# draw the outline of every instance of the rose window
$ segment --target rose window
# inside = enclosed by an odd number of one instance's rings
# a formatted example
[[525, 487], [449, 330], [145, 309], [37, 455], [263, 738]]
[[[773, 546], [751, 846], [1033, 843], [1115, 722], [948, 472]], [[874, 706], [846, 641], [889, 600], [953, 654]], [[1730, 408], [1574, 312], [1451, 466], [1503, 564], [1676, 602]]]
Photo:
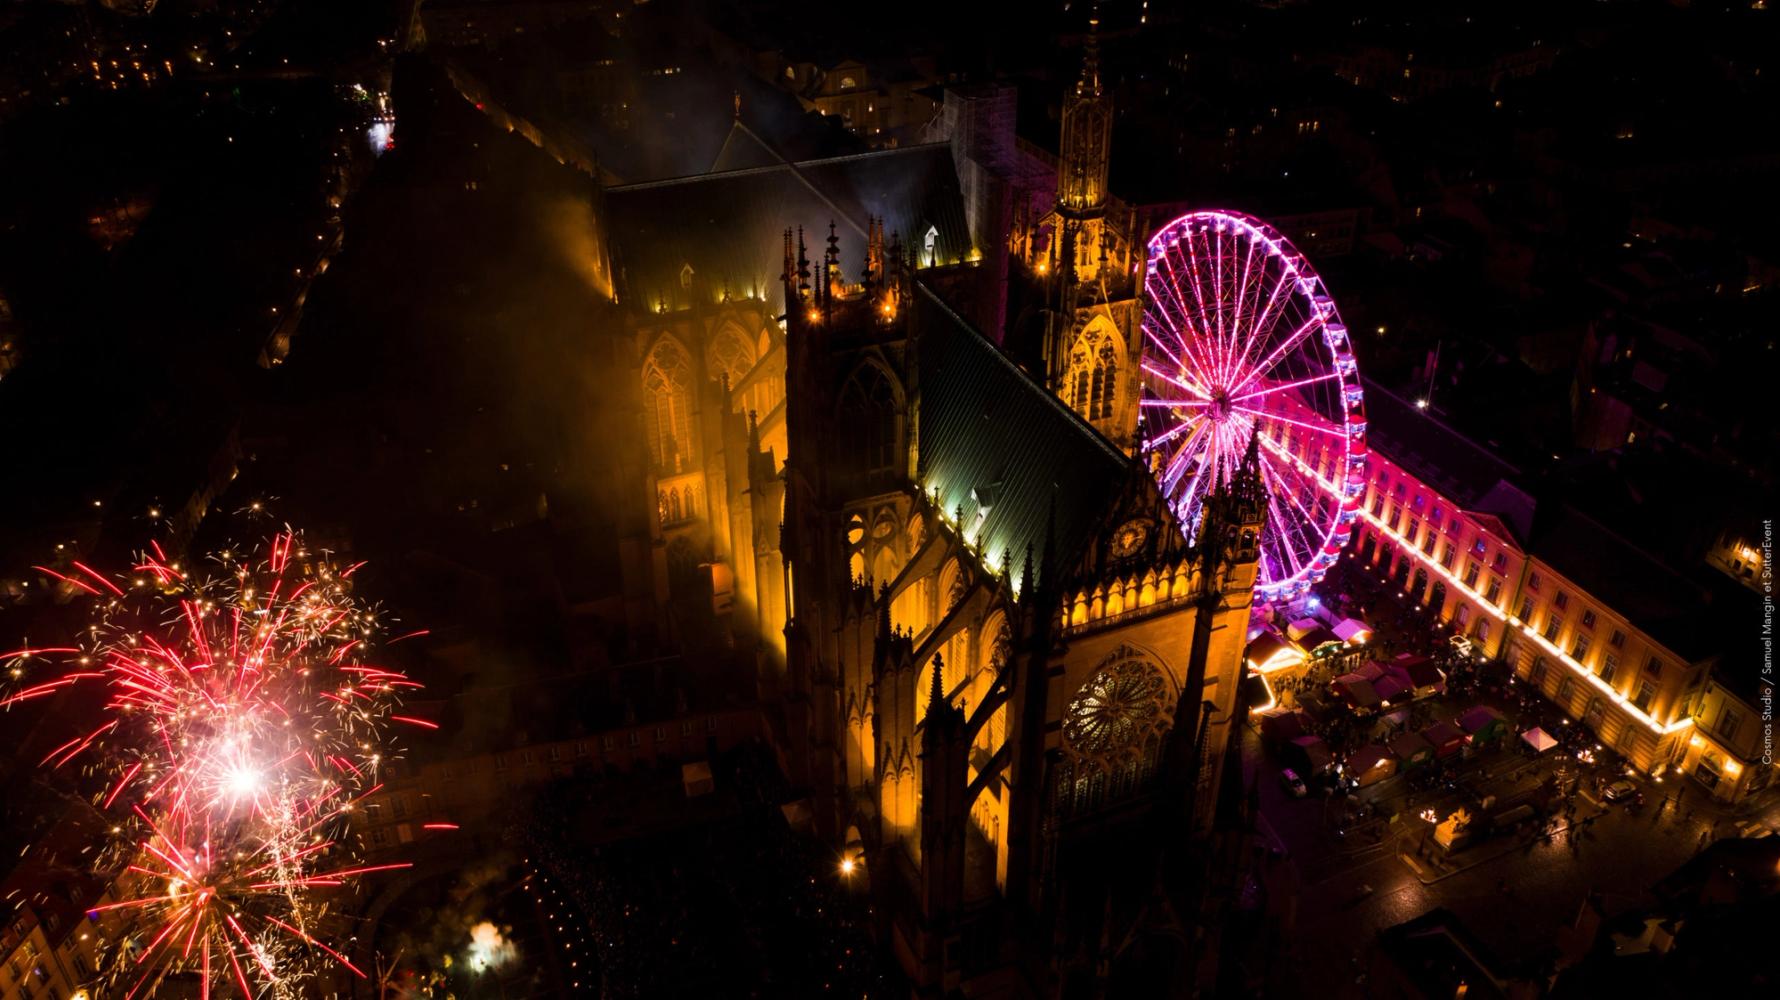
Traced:
[[1078, 755], [1105, 757], [1139, 746], [1152, 734], [1166, 727], [1169, 721], [1166, 709], [1168, 684], [1158, 668], [1138, 660], [1126, 660], [1101, 669], [1080, 691], [1067, 707], [1064, 723], [1064, 736], [1068, 747]]

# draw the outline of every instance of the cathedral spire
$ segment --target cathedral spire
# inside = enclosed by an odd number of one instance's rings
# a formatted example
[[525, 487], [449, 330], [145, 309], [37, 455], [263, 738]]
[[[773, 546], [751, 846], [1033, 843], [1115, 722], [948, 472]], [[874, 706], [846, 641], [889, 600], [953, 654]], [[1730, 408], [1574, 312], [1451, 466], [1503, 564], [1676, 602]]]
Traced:
[[1097, 96], [1102, 92], [1099, 71], [1098, 31], [1100, 20], [1099, 0], [1093, 0], [1090, 9], [1087, 34], [1085, 39], [1083, 69], [1076, 86], [1076, 95], [1081, 96]]
[[824, 277], [824, 304], [830, 304], [841, 291], [843, 282], [840, 267], [839, 239], [836, 233], [836, 223], [831, 219], [825, 252]]
[[935, 717], [934, 713], [943, 707], [946, 701], [944, 693], [943, 670], [943, 662], [942, 655], [936, 651], [933, 658], [933, 671], [932, 675], [929, 701], [926, 712], [926, 718], [930, 720]]
[[803, 229], [801, 225], [797, 229], [797, 284], [796, 288], [797, 298], [801, 301], [807, 298], [810, 288], [809, 279], [810, 275]]
[[1089, 29], [1084, 46], [1083, 70], [1075, 88], [1065, 98], [1062, 111], [1062, 130], [1059, 154], [1057, 202], [1060, 209], [1079, 218], [1099, 211], [1105, 206], [1112, 114], [1109, 97], [1104, 93], [1100, 73], [1098, 38], [1099, 10], [1097, 2], [1090, 10]]
[[893, 627], [891, 611], [891, 594], [889, 581], [881, 581], [877, 596], [877, 635], [882, 640], [888, 640], [893, 634]]
[[869, 287], [882, 280], [884, 269], [884, 219], [868, 217], [868, 233], [866, 258], [863, 271], [864, 283]]

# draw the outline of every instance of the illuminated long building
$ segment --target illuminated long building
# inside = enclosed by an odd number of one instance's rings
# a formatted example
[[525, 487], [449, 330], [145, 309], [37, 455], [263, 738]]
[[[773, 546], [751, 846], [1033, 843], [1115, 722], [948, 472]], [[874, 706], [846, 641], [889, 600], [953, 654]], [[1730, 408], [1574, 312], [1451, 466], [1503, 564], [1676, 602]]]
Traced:
[[1488, 657], [1507, 662], [1516, 675], [1646, 773], [1685, 772], [1720, 798], [1734, 801], [1769, 784], [1773, 774], [1754, 738], [1759, 716], [1752, 689], [1757, 665], [1723, 660], [1729, 637], [1713, 625], [1721, 613], [1710, 589], [1678, 573], [1572, 506], [1543, 509], [1517, 484], [1521, 473], [1419, 408], [1374, 384], [1367, 387], [1372, 453], [1361, 527], [1352, 541], [1354, 555], [1419, 607], [1425, 607]]

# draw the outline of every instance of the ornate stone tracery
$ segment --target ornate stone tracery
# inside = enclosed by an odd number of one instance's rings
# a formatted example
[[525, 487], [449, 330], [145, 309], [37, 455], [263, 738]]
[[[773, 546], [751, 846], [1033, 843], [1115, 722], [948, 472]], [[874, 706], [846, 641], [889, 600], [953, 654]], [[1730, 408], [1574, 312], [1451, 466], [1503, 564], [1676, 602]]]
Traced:
[[1119, 755], [1137, 745], [1153, 732], [1167, 727], [1167, 681], [1158, 668], [1141, 659], [1125, 659], [1103, 668], [1092, 677], [1068, 706], [1064, 726], [1065, 743], [1077, 756], [1106, 758]]
[[1063, 755], [1057, 788], [1057, 811], [1062, 815], [1076, 815], [1129, 796], [1149, 783], [1159, 761], [1163, 741], [1172, 723], [1173, 686], [1161, 668], [1139, 651], [1123, 645], [1115, 650], [1069, 702], [1063, 715]]

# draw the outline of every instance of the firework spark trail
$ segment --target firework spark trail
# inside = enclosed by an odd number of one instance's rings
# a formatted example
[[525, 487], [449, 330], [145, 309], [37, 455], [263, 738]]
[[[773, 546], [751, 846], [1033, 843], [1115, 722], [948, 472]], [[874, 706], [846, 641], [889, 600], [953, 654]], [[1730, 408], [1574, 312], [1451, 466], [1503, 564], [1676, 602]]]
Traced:
[[214, 580], [186, 572], [155, 543], [122, 582], [78, 561], [69, 573], [38, 569], [92, 599], [98, 611], [86, 646], [41, 647], [0, 654], [17, 690], [0, 692], [0, 710], [80, 686], [99, 687], [106, 696], [95, 717], [42, 760], [51, 770], [83, 757], [103, 781], [93, 800], [118, 819], [109, 848], [120, 872], [111, 901], [92, 910], [137, 916], [135, 960], [112, 962], [107, 974], [131, 979], [126, 996], [145, 994], [172, 973], [197, 974], [207, 997], [213, 987], [277, 995], [327, 961], [364, 976], [323, 934], [328, 907], [318, 893], [353, 884], [362, 876], [408, 867], [405, 863], [363, 864], [347, 832], [350, 809], [383, 787], [377, 776], [386, 753], [382, 732], [395, 723], [436, 730], [435, 721], [395, 713], [401, 692], [422, 686], [398, 671], [367, 661], [379, 634], [374, 613], [352, 601], [345, 581], [362, 563], [335, 575], [289, 531], [272, 536], [263, 558], [245, 561], [227, 552], [216, 557], [224, 572]]

